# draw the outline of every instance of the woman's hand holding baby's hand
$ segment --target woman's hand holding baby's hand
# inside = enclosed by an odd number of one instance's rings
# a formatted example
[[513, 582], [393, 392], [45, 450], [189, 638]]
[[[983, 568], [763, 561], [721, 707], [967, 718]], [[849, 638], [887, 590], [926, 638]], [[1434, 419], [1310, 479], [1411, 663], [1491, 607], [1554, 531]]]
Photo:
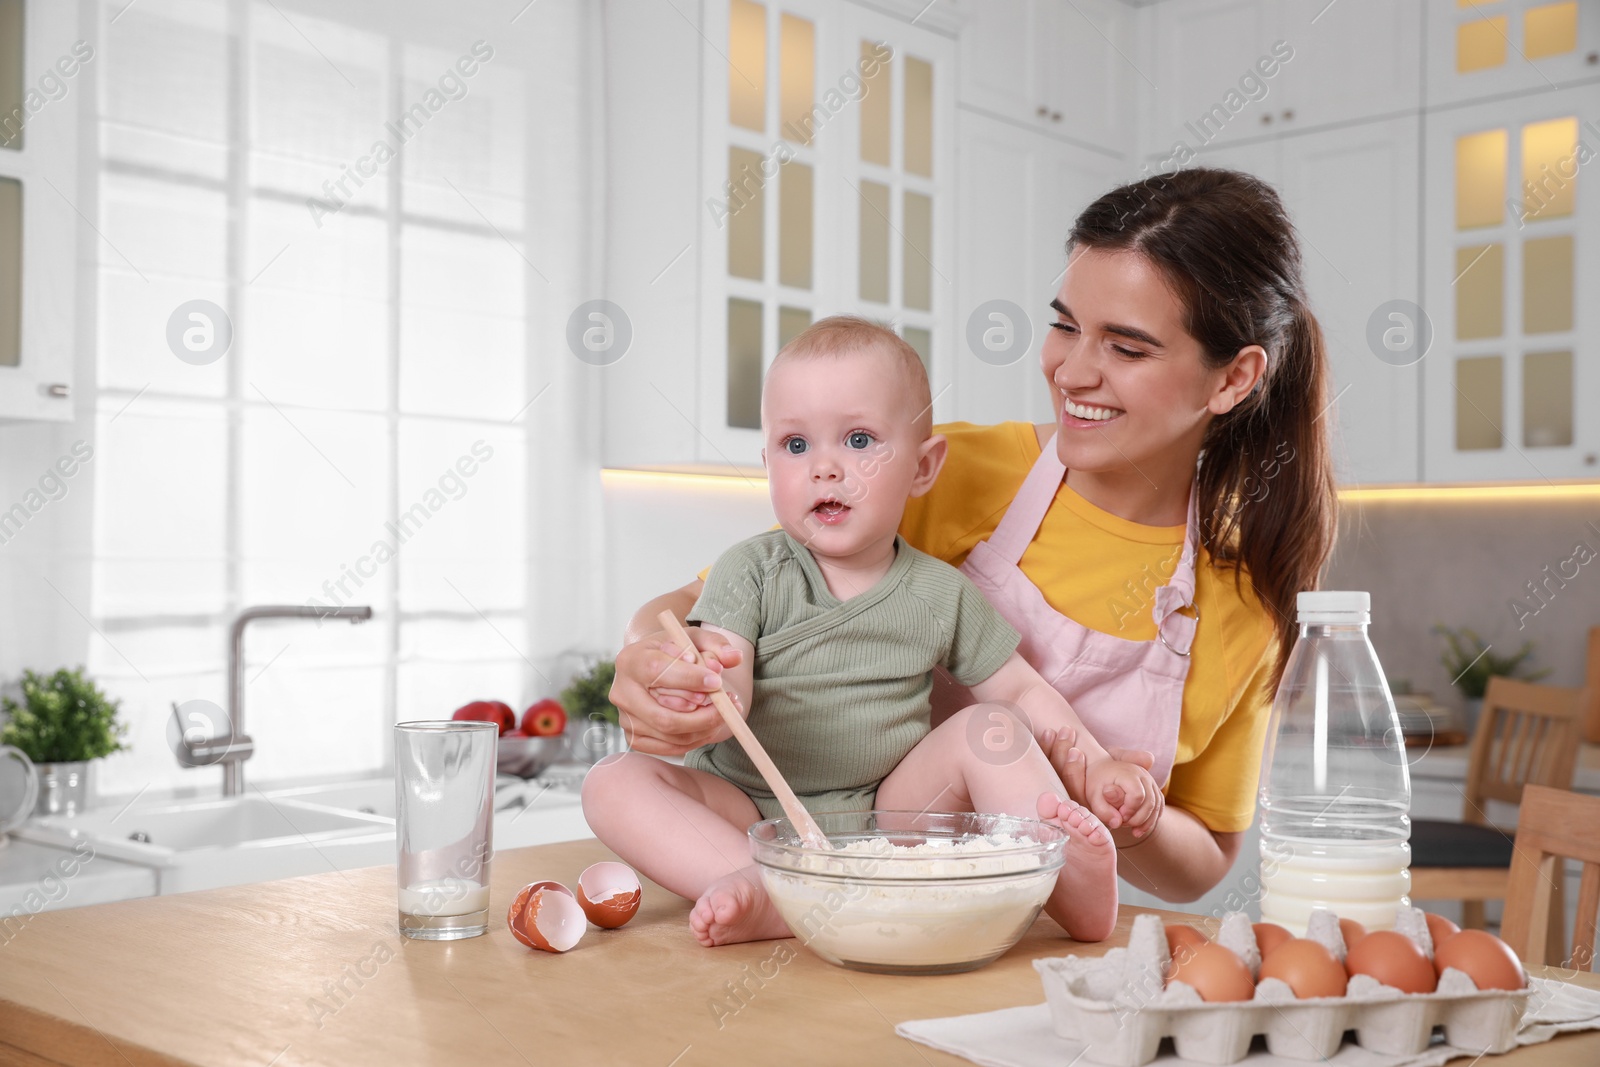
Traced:
[[1088, 805], [1109, 829], [1128, 829], [1134, 839], [1142, 839], [1153, 830], [1164, 804], [1162, 793], [1146, 767], [1112, 758], [1095, 761], [1086, 767], [1086, 790], [1092, 799]]
[[679, 755], [706, 744], [725, 739], [730, 734], [719, 713], [710, 703], [709, 693], [721, 687], [719, 675], [724, 667], [738, 665], [741, 653], [721, 635], [704, 631], [699, 627], [689, 627], [687, 631], [706, 660], [706, 667], [695, 664], [689, 652], [676, 646], [665, 631], [654, 632], [622, 648], [616, 659], [616, 674], [609, 696], [618, 710], [631, 749], [656, 755]]
[[1037, 740], [1062, 781], [1071, 799], [1088, 807], [1108, 828], [1130, 831], [1133, 838], [1141, 840], [1152, 832], [1164, 806], [1164, 797], [1149, 771], [1153, 764], [1153, 755], [1147, 751], [1115, 748], [1108, 749], [1110, 759], [1088, 764], [1081, 750], [1076, 747], [1076, 732], [1070, 728], [1045, 730]]

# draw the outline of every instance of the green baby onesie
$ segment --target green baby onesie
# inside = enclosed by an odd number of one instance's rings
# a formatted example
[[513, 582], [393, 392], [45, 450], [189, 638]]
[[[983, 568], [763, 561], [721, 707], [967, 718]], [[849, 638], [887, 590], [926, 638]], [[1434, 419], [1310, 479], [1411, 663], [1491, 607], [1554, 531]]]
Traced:
[[[973, 685], [993, 675], [1017, 647], [1021, 638], [963, 573], [895, 538], [896, 556], [887, 573], [869, 590], [842, 602], [833, 595], [812, 554], [780, 528], [735, 544], [716, 561], [687, 620], [709, 623], [746, 637], [755, 647], [749, 726], [810, 811], [870, 811], [878, 784], [929, 731], [932, 667], [940, 664], [962, 685]], [[729, 739], [688, 752], [684, 765], [724, 777], [750, 795], [764, 818], [782, 817], [781, 808], [736, 740]]]

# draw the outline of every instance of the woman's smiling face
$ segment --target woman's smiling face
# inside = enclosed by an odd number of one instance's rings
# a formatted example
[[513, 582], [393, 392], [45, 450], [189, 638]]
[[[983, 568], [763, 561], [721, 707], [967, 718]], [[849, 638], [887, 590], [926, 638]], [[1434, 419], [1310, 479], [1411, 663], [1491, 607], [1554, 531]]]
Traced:
[[1153, 481], [1172, 470], [1188, 472], [1181, 482], [1186, 488], [1210, 418], [1231, 408], [1236, 401], [1226, 383], [1228, 368], [1207, 368], [1198, 342], [1185, 330], [1183, 306], [1151, 261], [1136, 252], [1075, 249], [1053, 305], [1055, 316], [1041, 349], [1041, 362], [1056, 419], [1058, 455], [1069, 470], [1109, 474], [1134, 470]]

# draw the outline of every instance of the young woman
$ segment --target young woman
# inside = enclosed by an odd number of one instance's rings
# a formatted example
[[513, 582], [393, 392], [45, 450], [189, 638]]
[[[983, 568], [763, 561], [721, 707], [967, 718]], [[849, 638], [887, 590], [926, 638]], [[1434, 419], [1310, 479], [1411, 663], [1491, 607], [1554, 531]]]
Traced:
[[[1335, 494], [1327, 440], [1328, 370], [1322, 333], [1306, 302], [1297, 237], [1275, 191], [1256, 178], [1230, 170], [1194, 169], [1145, 179], [1104, 194], [1079, 216], [1068, 239], [1069, 260], [1040, 356], [1056, 416], [1051, 424], [947, 425], [948, 461], [931, 491], [909, 503], [899, 530], [911, 545], [962, 568], [1024, 638], [1020, 652], [1057, 688], [1104, 745], [1149, 752], [1167, 803], [1153, 833], [1119, 841], [1119, 873], [1128, 882], [1170, 901], [1193, 900], [1215, 886], [1230, 868], [1253, 817], [1260, 757], [1273, 691], [1294, 636], [1294, 596], [1315, 586], [1335, 535]], [[685, 615], [701, 591], [698, 579], [643, 606], [630, 624], [612, 692], [635, 750], [676, 755], [729, 736], [705, 694], [715, 687], [714, 674], [674, 658], [654, 619], [663, 607]], [[1073, 798], [1081, 803], [1081, 774], [1064, 757], [1072, 739], [1044, 736]], [[935, 722], [968, 699], [947, 680], [935, 689]], [[739, 656], [712, 634], [696, 634], [696, 643], [732, 666]]]

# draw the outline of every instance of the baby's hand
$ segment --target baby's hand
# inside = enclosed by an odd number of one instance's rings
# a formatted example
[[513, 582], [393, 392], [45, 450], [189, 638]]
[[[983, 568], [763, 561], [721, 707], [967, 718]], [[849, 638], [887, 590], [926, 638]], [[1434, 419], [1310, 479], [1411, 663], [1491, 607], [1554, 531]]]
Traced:
[[[687, 630], [700, 652], [706, 669], [719, 676], [725, 668], [738, 665], [741, 659], [741, 651], [730, 644], [723, 635], [692, 626]], [[663, 707], [679, 711], [693, 711], [711, 706], [710, 690], [689, 690], [648, 684], [646, 688], [649, 695]], [[678, 659], [693, 663], [694, 656], [686, 649], [670, 649], [676, 652]], [[730, 692], [742, 712], [743, 708], [735, 695]], [[662, 648], [670, 648], [666, 643]]]
[[[1060, 730], [1048, 729], [1037, 739], [1072, 800], [1091, 809], [1108, 827], [1131, 826], [1135, 837], [1146, 837], [1153, 829], [1164, 803], [1160, 790], [1148, 772], [1153, 763], [1153, 755], [1147, 751], [1111, 748], [1111, 760], [1098, 760], [1096, 766], [1113, 766], [1123, 768], [1121, 773], [1112, 776], [1109, 786], [1099, 778], [1092, 784], [1088, 781], [1089, 769], [1082, 751], [1076, 747], [1076, 733], [1070, 726]], [[1131, 773], [1137, 776], [1137, 787], [1130, 798], [1127, 778]], [[1145, 812], [1144, 807], [1153, 802], [1154, 812]], [[1124, 806], [1131, 803], [1131, 807], [1124, 813]]]
[[1128, 827], [1135, 838], [1141, 838], [1153, 830], [1164, 803], [1160, 789], [1147, 768], [1135, 764], [1107, 758], [1088, 765], [1086, 769], [1086, 791], [1089, 797], [1088, 807], [1110, 828]]
[[[699, 708], [713, 706], [710, 692], [698, 692], [664, 688], [651, 687], [646, 691], [662, 706], [678, 710], [691, 711]], [[742, 715], [747, 714], [739, 694], [731, 689], [723, 690]]]

